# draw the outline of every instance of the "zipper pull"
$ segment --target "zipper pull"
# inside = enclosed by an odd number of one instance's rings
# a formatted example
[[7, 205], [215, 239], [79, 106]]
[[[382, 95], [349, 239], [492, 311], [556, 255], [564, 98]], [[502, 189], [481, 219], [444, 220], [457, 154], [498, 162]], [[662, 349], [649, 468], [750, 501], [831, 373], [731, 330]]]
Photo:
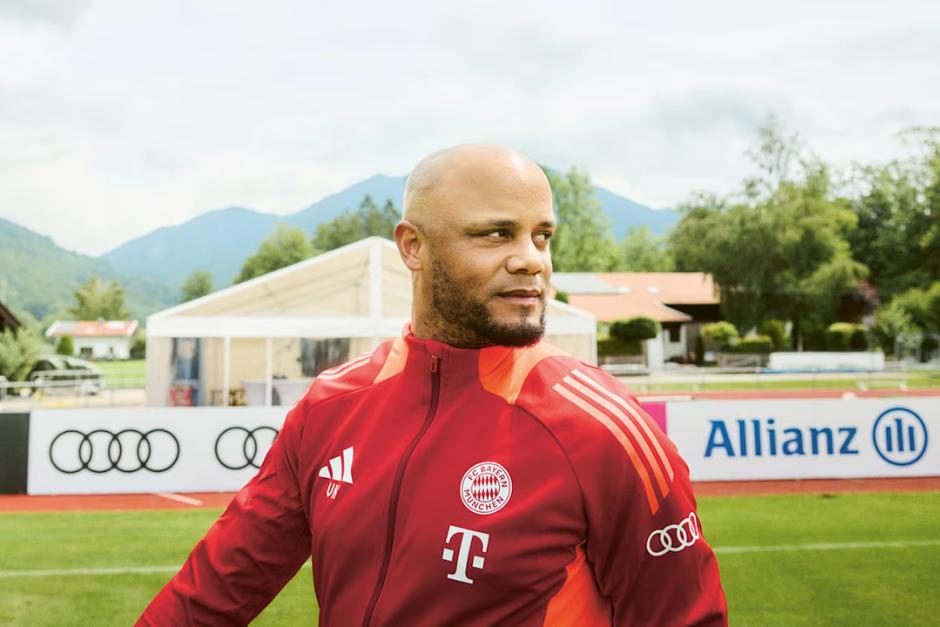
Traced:
[[436, 356], [431, 356], [430, 361], [430, 373], [438, 373], [439, 367], [440, 357]]

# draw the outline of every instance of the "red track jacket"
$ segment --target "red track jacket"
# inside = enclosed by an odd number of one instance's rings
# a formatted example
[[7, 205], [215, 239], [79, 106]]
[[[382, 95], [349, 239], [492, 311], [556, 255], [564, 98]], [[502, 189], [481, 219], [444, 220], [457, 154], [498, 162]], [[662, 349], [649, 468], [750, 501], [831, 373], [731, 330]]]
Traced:
[[148, 606], [139, 625], [246, 624], [261, 611], [310, 556], [323, 625], [726, 625], [726, 604], [714, 555], [702, 535], [686, 466], [671, 443], [617, 380], [542, 343], [528, 348], [461, 349], [407, 335], [317, 377], [307, 394], [290, 412], [259, 472], [240, 492], [195, 548], [185, 565]]

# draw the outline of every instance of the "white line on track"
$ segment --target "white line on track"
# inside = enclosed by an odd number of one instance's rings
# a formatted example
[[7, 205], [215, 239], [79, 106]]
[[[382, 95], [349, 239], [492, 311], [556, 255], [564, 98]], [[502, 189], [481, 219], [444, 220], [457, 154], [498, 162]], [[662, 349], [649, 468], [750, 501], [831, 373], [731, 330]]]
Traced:
[[154, 493], [156, 496], [194, 506], [201, 506], [205, 503], [201, 500], [174, 493]]
[[[922, 546], [940, 546], [940, 540], [888, 540], [881, 542], [827, 542], [812, 544], [772, 544], [760, 546], [714, 546], [715, 553], [722, 555], [737, 553], [762, 553], [812, 551], [850, 551], [854, 549], [903, 549]], [[164, 573], [175, 573], [181, 566], [116, 566], [108, 568], [56, 568], [45, 570], [0, 570], [0, 579], [9, 579], [15, 577], [65, 577], [105, 575], [150, 575]], [[310, 568], [310, 559], [304, 562], [303, 568]]]
[[774, 552], [819, 551], [866, 549], [891, 548], [904, 548], [930, 546], [940, 546], [940, 539], [932, 540], [860, 542], [791, 544], [786, 545], [742, 546], [714, 547], [715, 554], [736, 554]]
[[[115, 575], [176, 573], [182, 565], [174, 566], [136, 566], [113, 567], [32, 570], [22, 570], [0, 571], [0, 579], [6, 578], [29, 577], [51, 577]], [[310, 567], [309, 559], [303, 564], [302, 568]]]
[[[896, 541], [797, 544], [753, 546], [730, 546], [713, 548], [716, 554], [738, 554], [776, 552], [788, 552], [904, 548], [934, 546], [940, 546], [940, 539], [928, 540]], [[39, 570], [22, 570], [0, 571], [0, 578], [31, 577], [93, 576], [108, 575], [175, 573], [181, 568], [177, 566], [138, 566], [91, 568], [57, 569]], [[302, 566], [310, 567], [309, 560]]]
[[180, 566], [144, 566], [140, 567], [119, 567], [97, 568], [52, 569], [44, 570], [0, 571], [0, 578], [27, 577], [49, 577], [114, 575], [137, 574], [173, 573], [179, 570]]

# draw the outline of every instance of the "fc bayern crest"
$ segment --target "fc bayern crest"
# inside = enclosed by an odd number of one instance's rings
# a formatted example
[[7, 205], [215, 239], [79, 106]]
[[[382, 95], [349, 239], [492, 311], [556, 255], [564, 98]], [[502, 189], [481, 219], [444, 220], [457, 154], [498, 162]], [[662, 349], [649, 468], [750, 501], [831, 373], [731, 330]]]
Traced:
[[465, 506], [472, 512], [483, 515], [493, 514], [503, 508], [508, 502], [512, 493], [512, 483], [510, 475], [502, 465], [489, 461], [478, 463], [469, 469], [462, 478], [460, 491], [462, 500]]

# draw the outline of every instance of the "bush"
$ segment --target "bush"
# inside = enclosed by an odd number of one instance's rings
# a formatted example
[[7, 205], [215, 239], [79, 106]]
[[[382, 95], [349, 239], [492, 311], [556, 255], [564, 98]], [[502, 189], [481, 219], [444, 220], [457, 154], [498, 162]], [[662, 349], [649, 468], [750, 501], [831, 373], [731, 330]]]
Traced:
[[716, 343], [723, 348], [729, 345], [739, 337], [737, 330], [731, 322], [723, 321], [706, 324], [702, 330], [703, 335], [708, 339]]
[[867, 331], [862, 325], [857, 325], [850, 338], [850, 349], [854, 351], [867, 351], [870, 345]]
[[0, 334], [0, 374], [11, 381], [23, 381], [38, 358], [43, 348], [43, 342], [32, 333], [24, 329], [15, 332], [9, 329]]
[[703, 336], [700, 334], [696, 336], [695, 343], [695, 362], [698, 367], [704, 365], [705, 359], [705, 351], [704, 340]]
[[629, 341], [624, 341], [617, 338], [609, 337], [599, 338], [597, 342], [598, 356], [629, 355], [637, 355], [642, 354], [642, 346], [639, 340]]
[[569, 304], [569, 295], [566, 291], [558, 290], [555, 295], [555, 300], [568, 304]]
[[825, 342], [826, 350], [833, 351], [846, 351], [851, 350], [851, 344], [853, 335], [860, 326], [843, 322], [832, 323], [826, 330], [825, 335]]
[[626, 320], [617, 320], [610, 325], [609, 333], [611, 337], [626, 342], [636, 341], [655, 338], [660, 333], [660, 326], [658, 322], [648, 317], [637, 317]]
[[761, 323], [758, 329], [759, 334], [770, 338], [772, 342], [774, 350], [788, 350], [790, 343], [784, 325], [780, 320], [770, 319]]
[[725, 347], [726, 352], [740, 353], [761, 354], [770, 353], [773, 349], [773, 343], [770, 337], [764, 336], [748, 336]]
[[146, 355], [146, 337], [143, 333], [134, 334], [130, 350], [130, 359], [144, 359]]
[[56, 353], [62, 355], [70, 356], [74, 355], [74, 344], [73, 340], [71, 336], [62, 336], [59, 341], [56, 349]]

